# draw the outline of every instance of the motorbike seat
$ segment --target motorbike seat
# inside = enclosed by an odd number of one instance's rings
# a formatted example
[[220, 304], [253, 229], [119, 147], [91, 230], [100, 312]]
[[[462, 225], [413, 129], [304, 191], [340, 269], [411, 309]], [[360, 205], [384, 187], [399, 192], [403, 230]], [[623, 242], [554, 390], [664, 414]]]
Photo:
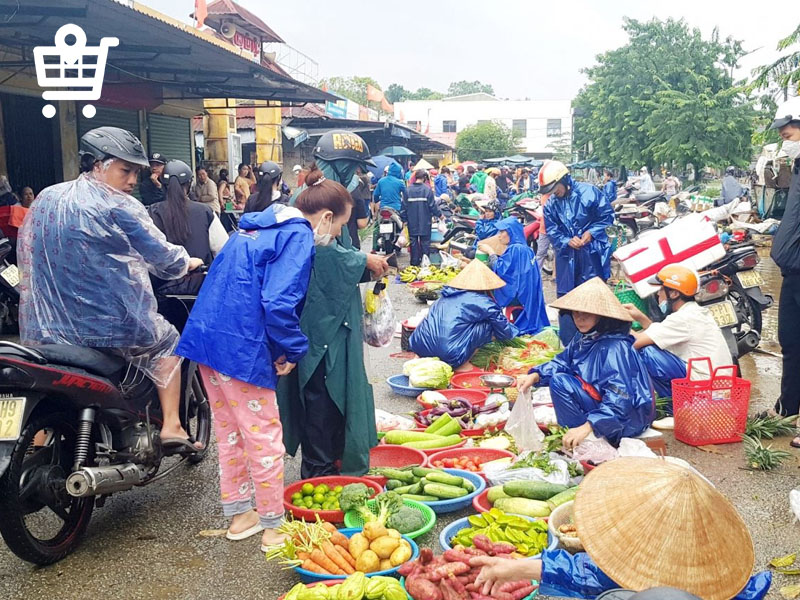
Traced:
[[638, 193], [634, 196], [638, 202], [646, 202], [655, 198], [662, 196], [666, 199], [665, 193], [661, 192], [651, 192], [647, 193]]
[[110, 355], [91, 348], [61, 344], [48, 344], [34, 347], [40, 354], [51, 363], [79, 368], [99, 376], [110, 378], [126, 367], [127, 363], [123, 358]]

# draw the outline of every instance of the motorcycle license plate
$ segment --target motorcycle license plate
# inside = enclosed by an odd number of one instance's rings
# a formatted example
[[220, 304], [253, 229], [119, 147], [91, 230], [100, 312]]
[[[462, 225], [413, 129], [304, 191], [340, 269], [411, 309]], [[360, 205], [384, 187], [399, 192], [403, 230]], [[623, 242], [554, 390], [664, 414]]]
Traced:
[[379, 224], [379, 233], [382, 234], [393, 233], [393, 224], [391, 223], [387, 223], [383, 224]]
[[726, 300], [724, 301], [715, 303], [707, 306], [707, 307], [711, 312], [716, 322], [719, 327], [727, 327], [735, 325], [739, 322], [733, 305], [730, 301]]
[[743, 288], [749, 288], [764, 285], [764, 281], [760, 273], [754, 270], [739, 272], [737, 276]]
[[26, 402], [26, 398], [20, 397], [12, 398], [0, 398], [0, 441], [15, 441], [19, 438], [22, 427], [22, 419]]
[[0, 276], [10, 285], [14, 287], [18, 286], [20, 281], [19, 275], [19, 271], [16, 265], [10, 265], [0, 273]]

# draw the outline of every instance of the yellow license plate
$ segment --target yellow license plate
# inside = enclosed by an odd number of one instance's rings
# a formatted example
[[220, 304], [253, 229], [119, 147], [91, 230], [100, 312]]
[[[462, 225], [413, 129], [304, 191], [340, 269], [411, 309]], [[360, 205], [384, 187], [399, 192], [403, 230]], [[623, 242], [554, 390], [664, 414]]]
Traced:
[[22, 421], [26, 400], [25, 398], [0, 398], [0, 441], [16, 441], [20, 435], [22, 427]]
[[760, 273], [754, 270], [748, 270], [750, 271], [739, 272], [737, 275], [742, 287], [749, 288], [763, 285], [764, 281]]
[[11, 286], [15, 287], [19, 284], [20, 280], [19, 275], [19, 271], [16, 265], [10, 265], [0, 273], [0, 274]]
[[711, 312], [716, 322], [719, 327], [726, 327], [736, 325], [739, 321], [732, 303], [726, 300], [726, 301], [716, 303], [706, 306]]

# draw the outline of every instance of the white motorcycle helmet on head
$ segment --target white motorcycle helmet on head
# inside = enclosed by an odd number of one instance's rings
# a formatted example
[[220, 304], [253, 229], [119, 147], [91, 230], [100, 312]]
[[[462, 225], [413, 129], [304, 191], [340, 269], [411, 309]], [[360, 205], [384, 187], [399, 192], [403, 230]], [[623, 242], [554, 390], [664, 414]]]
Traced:
[[774, 119], [770, 129], [778, 129], [780, 134], [784, 141], [781, 150], [793, 161], [800, 156], [800, 97], [793, 97], [780, 105], [776, 111]]

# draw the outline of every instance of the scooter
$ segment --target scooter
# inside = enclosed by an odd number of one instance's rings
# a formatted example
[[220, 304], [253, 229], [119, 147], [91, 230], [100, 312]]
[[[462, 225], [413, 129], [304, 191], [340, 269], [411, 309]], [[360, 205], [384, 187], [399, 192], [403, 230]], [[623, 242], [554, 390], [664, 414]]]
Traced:
[[398, 212], [390, 208], [381, 208], [379, 212], [378, 234], [377, 247], [378, 251], [387, 255], [396, 251], [397, 247], [397, 243], [403, 228], [402, 221]]
[[0, 237], [0, 334], [18, 333], [19, 289], [20, 279], [18, 267], [8, 260], [13, 250], [13, 245], [8, 238]]
[[[0, 524], [0, 533], [11, 551], [23, 560], [39, 565], [53, 564], [67, 556], [79, 545], [85, 533], [95, 506], [101, 507], [110, 495], [156, 482], [175, 472], [182, 463], [198, 464], [205, 457], [211, 436], [211, 412], [196, 364], [185, 360], [181, 369], [180, 419], [188, 434], [202, 444], [202, 450], [170, 461], [162, 471], [166, 456], [158, 433], [163, 419], [156, 386], [133, 364], [90, 348], [54, 344], [29, 347], [7, 341], [0, 341]], [[170, 320], [184, 323], [194, 297], [168, 296], [159, 299], [183, 314], [165, 316]]]

